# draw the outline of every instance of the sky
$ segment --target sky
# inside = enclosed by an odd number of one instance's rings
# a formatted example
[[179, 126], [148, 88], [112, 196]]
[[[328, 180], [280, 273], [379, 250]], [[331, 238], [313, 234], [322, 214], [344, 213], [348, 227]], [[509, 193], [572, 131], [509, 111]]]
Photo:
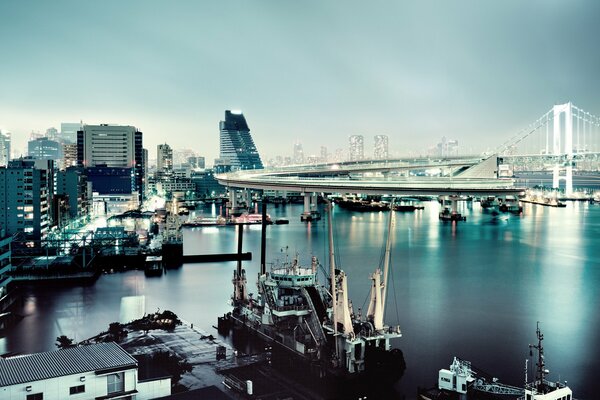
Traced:
[[423, 154], [444, 136], [458, 140], [461, 150], [468, 154], [493, 149], [546, 112], [554, 105], [570, 101], [593, 114], [600, 115], [600, 23], [600, 2], [595, 0], [483, 1], [340, 1], [230, 0], [200, 1], [0, 1], [0, 130], [13, 132], [13, 149], [23, 152], [31, 131], [41, 132], [62, 122], [111, 123], [135, 126], [144, 133], [144, 145], [155, 159], [157, 144], [166, 142], [176, 149], [189, 148], [205, 156], [209, 165], [219, 152], [219, 123], [226, 109], [243, 110], [262, 159], [291, 154], [294, 142], [302, 142], [305, 154], [318, 154], [320, 146], [347, 149], [348, 135], [364, 134], [366, 156], [372, 154], [373, 135], [387, 134], [392, 155]]

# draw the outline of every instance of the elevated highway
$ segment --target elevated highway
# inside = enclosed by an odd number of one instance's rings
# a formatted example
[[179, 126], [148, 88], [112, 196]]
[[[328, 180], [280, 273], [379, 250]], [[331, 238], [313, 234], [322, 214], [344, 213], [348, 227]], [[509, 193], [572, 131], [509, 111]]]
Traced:
[[[524, 188], [515, 186], [514, 179], [497, 179], [497, 156], [484, 159], [472, 159], [420, 160], [408, 161], [400, 160], [389, 162], [373, 162], [290, 167], [278, 169], [246, 170], [216, 176], [219, 183], [233, 189], [271, 190], [307, 193], [335, 193], [344, 194], [355, 193], [379, 195], [384, 194], [397, 195], [494, 196], [518, 195], [524, 192]], [[411, 175], [409, 171], [421, 171], [435, 168], [447, 171], [447, 176], [435, 177]]]

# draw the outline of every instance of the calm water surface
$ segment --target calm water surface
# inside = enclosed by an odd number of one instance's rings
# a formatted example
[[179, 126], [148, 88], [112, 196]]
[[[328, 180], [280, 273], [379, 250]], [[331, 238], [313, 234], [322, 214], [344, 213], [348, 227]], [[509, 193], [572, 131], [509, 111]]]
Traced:
[[[456, 355], [509, 384], [522, 385], [529, 343], [534, 343], [536, 322], [540, 320], [545, 339], [546, 361], [553, 380], [567, 380], [577, 398], [591, 399], [596, 397], [595, 373], [600, 370], [600, 289], [600, 250], [597, 239], [600, 234], [600, 205], [571, 203], [564, 209], [525, 205], [524, 216], [494, 216], [481, 211], [479, 203], [461, 203], [467, 221], [457, 224], [441, 223], [438, 219], [439, 204], [430, 201], [423, 212], [397, 213], [394, 235], [392, 280], [388, 298], [386, 323], [401, 325], [403, 336], [394, 343], [404, 352], [408, 370], [398, 386], [408, 399], [415, 396], [417, 386], [434, 386], [439, 368], [447, 368]], [[146, 278], [141, 271], [103, 275], [93, 286], [29, 290], [26, 294], [22, 311], [24, 319], [0, 340], [0, 352], [34, 352], [54, 349], [55, 338], [62, 334], [81, 340], [94, 335], [114, 321], [124, 322], [145, 312], [168, 309], [175, 311], [180, 317], [216, 335], [216, 318], [230, 310], [228, 300], [232, 291], [231, 278], [235, 263], [187, 264], [158, 278]], [[341, 267], [350, 276], [349, 289], [354, 308], [365, 308], [370, 285], [369, 274], [379, 265], [384, 241], [387, 213], [355, 213], [336, 208], [334, 212], [337, 252]], [[289, 205], [268, 210], [273, 218], [288, 217], [290, 225], [269, 226], [268, 231], [268, 260], [285, 257], [284, 247], [290, 256], [299, 253], [301, 261], [308, 263], [314, 254], [327, 266], [327, 232], [325, 220], [310, 224], [299, 223], [301, 206]], [[187, 254], [236, 251], [235, 228], [196, 228], [185, 230], [184, 249]], [[254, 292], [259, 261], [260, 227], [245, 227], [244, 250], [253, 252], [254, 261], [244, 263], [249, 279], [249, 289]], [[214, 208], [206, 208], [205, 213], [215, 212]]]

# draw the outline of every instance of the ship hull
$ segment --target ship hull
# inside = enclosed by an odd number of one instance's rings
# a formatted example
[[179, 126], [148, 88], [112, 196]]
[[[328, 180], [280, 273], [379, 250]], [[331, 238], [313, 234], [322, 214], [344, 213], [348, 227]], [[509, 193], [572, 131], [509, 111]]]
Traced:
[[374, 398], [393, 398], [398, 394], [394, 388], [395, 383], [402, 377], [406, 367], [403, 353], [398, 349], [387, 351], [374, 347], [368, 346], [365, 355], [365, 372], [349, 374], [342, 368], [334, 368], [330, 363], [316, 357], [316, 353], [304, 354], [283, 343], [275, 337], [276, 329], [261, 325], [257, 325], [250, 320], [234, 312], [226, 316], [228, 322], [219, 324], [222, 333], [228, 329], [233, 329], [232, 340], [236, 348], [240, 348], [247, 352], [256, 352], [269, 350], [271, 354], [271, 362], [276, 369], [302, 384], [312, 388], [326, 399], [347, 398], [354, 398], [359, 395]]

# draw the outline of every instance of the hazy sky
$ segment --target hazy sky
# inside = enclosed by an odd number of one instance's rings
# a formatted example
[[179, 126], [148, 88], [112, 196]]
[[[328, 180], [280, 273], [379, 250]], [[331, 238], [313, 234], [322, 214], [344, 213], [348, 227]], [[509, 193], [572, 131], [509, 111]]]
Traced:
[[458, 139], [463, 149], [481, 150], [495, 147], [556, 104], [570, 101], [595, 114], [600, 115], [600, 1], [411, 1], [249, 1], [58, 1], [0, 1], [0, 129], [13, 132], [14, 148], [24, 149], [30, 132], [73, 121], [134, 125], [144, 132], [144, 144], [154, 159], [157, 143], [166, 142], [176, 148], [191, 148], [206, 156], [209, 163], [218, 155], [218, 124], [226, 109], [242, 109], [263, 159], [292, 152], [293, 142], [301, 140], [306, 153], [317, 153], [321, 145], [346, 148], [349, 134], [365, 134], [365, 154], [372, 155], [373, 135], [388, 134], [393, 153], [422, 152], [439, 141], [442, 136]]

